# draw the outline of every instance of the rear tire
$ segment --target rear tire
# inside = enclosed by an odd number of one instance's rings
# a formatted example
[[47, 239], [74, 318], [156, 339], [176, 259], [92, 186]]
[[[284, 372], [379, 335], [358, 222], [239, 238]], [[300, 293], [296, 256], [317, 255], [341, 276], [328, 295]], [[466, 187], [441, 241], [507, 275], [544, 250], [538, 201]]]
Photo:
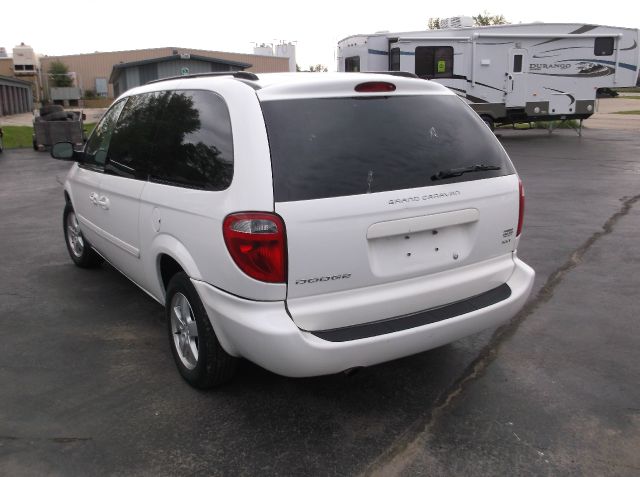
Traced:
[[69, 255], [76, 266], [83, 268], [94, 268], [98, 266], [103, 262], [103, 258], [91, 247], [91, 245], [82, 234], [76, 214], [71, 204], [67, 203], [65, 206], [63, 216], [63, 227], [65, 242]]
[[167, 324], [170, 344], [176, 365], [183, 378], [191, 385], [200, 389], [209, 389], [229, 381], [235, 373], [237, 367], [238, 359], [228, 354], [222, 347], [214, 331], [205, 309], [195, 289], [188, 276], [183, 272], [179, 272], [172, 277], [167, 288], [166, 303]]

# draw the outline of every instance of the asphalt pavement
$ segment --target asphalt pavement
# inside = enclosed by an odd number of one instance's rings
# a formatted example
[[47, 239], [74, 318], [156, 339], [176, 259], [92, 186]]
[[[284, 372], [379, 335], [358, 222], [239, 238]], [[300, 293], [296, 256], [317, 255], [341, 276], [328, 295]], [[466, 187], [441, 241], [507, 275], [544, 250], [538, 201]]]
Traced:
[[510, 324], [419, 355], [363, 370], [356, 374], [304, 379], [282, 378], [245, 361], [236, 380], [212, 393], [193, 390], [179, 377], [172, 360], [161, 307], [108, 265], [91, 271], [77, 269], [69, 262], [62, 238], [62, 180], [69, 165], [29, 150], [7, 151], [0, 156], [0, 323], [2, 327], [0, 360], [0, 475], [204, 474], [209, 475], [639, 475], [640, 421], [638, 290], [640, 203], [640, 138], [633, 132], [587, 129], [581, 138], [572, 131], [507, 131], [499, 134], [524, 181], [527, 198], [524, 235], [520, 243], [520, 256], [537, 270], [535, 289], [527, 307]]

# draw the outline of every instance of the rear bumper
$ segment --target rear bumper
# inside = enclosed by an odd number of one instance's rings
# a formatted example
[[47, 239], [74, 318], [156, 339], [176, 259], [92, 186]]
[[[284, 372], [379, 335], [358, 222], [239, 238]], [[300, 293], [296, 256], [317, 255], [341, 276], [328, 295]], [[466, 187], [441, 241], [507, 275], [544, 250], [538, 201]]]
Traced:
[[488, 306], [432, 323], [380, 335], [345, 341], [329, 341], [297, 328], [287, 313], [284, 302], [255, 302], [236, 297], [200, 281], [193, 280], [222, 345], [231, 355], [244, 357], [269, 370], [282, 375], [293, 377], [313, 376], [336, 373], [350, 368], [373, 365], [432, 349], [486, 329], [497, 326], [507, 321], [521, 309], [530, 294], [535, 274], [533, 269], [514, 257], [515, 269], [506, 283], [512, 292], [508, 297]]

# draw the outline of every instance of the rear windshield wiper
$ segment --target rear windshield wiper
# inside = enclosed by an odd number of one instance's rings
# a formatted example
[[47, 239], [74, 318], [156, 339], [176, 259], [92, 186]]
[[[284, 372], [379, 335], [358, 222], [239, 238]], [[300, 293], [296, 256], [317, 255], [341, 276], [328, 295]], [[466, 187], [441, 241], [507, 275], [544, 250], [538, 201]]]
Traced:
[[486, 171], [495, 170], [499, 170], [502, 168], [500, 166], [481, 164], [477, 164], [471, 166], [459, 168], [455, 168], [442, 170], [432, 176], [430, 180], [440, 180], [448, 178], [461, 176], [463, 174], [471, 172]]

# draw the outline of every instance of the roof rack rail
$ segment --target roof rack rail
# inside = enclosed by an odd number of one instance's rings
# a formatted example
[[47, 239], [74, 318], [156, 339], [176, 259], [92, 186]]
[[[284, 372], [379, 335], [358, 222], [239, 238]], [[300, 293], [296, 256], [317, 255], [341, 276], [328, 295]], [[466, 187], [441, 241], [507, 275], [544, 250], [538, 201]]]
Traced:
[[189, 78], [206, 77], [227, 76], [231, 76], [235, 78], [247, 80], [256, 81], [260, 78], [255, 74], [250, 72], [244, 71], [225, 71], [223, 72], [217, 72], [197, 73], [186, 75], [167, 77], [149, 81], [145, 84], [151, 84], [166, 81], [172, 80]]
[[361, 73], [378, 74], [384, 74], [401, 77], [414, 78], [420, 78], [415, 74], [410, 72], [402, 71], [364, 71]]

